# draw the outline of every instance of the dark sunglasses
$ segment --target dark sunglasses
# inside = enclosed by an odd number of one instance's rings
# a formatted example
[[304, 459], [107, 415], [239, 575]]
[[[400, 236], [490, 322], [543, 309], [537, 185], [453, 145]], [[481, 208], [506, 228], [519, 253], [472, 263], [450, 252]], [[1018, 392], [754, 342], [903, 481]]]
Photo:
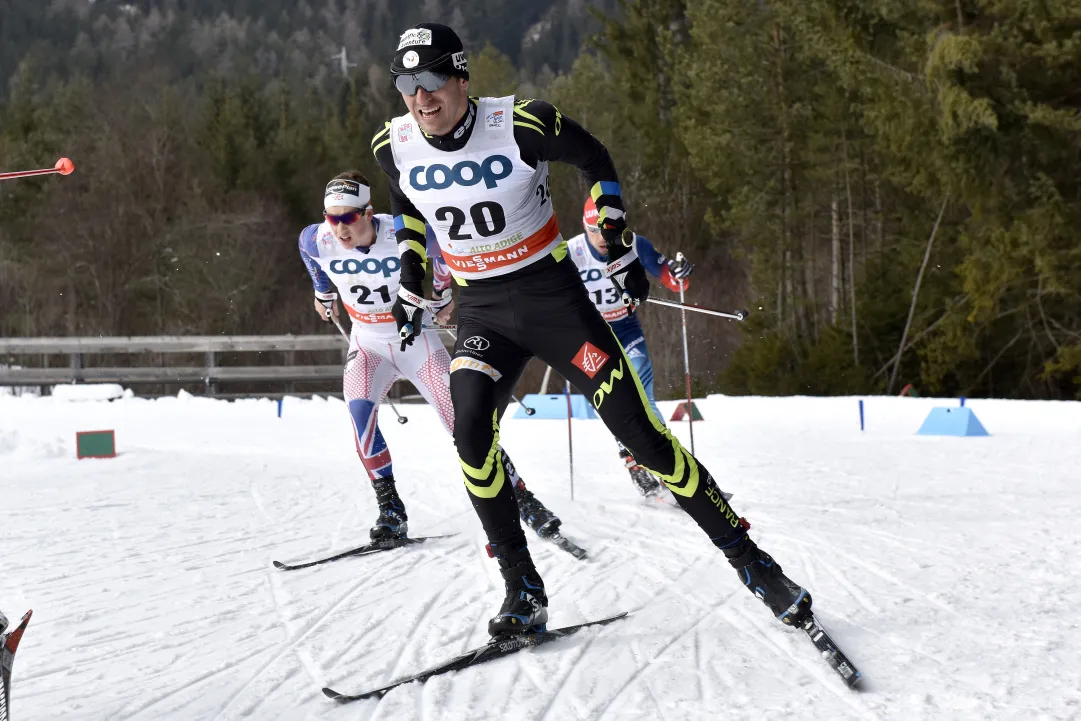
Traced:
[[325, 211], [322, 213], [331, 226], [337, 226], [339, 223], [347, 225], [351, 225], [355, 223], [360, 219], [362, 212], [360, 211], [353, 211], [339, 215], [330, 214]]
[[396, 89], [404, 95], [413, 96], [422, 88], [430, 93], [438, 90], [446, 84], [450, 76], [443, 73], [428, 71], [422, 71], [417, 73], [396, 76], [394, 82]]

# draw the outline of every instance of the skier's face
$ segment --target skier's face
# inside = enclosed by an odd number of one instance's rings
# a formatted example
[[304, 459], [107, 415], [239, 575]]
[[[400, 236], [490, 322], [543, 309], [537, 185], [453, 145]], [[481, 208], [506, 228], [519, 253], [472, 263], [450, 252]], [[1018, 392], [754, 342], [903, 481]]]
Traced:
[[352, 223], [339, 222], [330, 224], [332, 231], [339, 242], [345, 249], [350, 250], [360, 247], [368, 247], [374, 242], [375, 236], [374, 226], [371, 221], [373, 212], [370, 207], [360, 212], [357, 208], [345, 206], [332, 206], [326, 209], [326, 214], [336, 216], [346, 216], [354, 213], [358, 214], [357, 220]]
[[468, 99], [468, 81], [452, 75], [444, 85], [432, 93], [419, 87], [415, 95], [401, 95], [409, 111], [424, 132], [434, 136], [443, 136], [450, 132], [466, 112]]
[[607, 254], [607, 246], [598, 227], [599, 226], [582, 223], [588, 240], [595, 249], [603, 255]]

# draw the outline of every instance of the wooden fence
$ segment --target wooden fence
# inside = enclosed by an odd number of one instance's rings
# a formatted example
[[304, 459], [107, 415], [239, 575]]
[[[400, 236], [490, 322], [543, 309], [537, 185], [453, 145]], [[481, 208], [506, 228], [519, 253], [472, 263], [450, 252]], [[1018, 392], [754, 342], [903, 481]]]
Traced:
[[[237, 396], [246, 395], [283, 395], [263, 392], [219, 393], [221, 383], [247, 384], [260, 383], [286, 386], [285, 391], [290, 393], [297, 382], [332, 384], [339, 393], [347, 344], [339, 335], [326, 335], [85, 337], [55, 338], [0, 338], [0, 364], [0, 386], [50, 386], [69, 383], [107, 382], [125, 385], [201, 385], [207, 395]], [[253, 354], [280, 353], [281, 363], [249, 365], [219, 364], [220, 354]], [[140, 355], [140, 365], [108, 365], [86, 364], [89, 356], [131, 356]], [[296, 353], [319, 356], [324, 360], [334, 359], [339, 362], [320, 364], [294, 364]], [[171, 366], [163, 361], [167, 356], [184, 354], [203, 362]], [[63, 366], [52, 365], [51, 358], [58, 355], [69, 357]], [[159, 365], [147, 365], [147, 357], [159, 359]], [[25, 367], [32, 361], [35, 367]]]

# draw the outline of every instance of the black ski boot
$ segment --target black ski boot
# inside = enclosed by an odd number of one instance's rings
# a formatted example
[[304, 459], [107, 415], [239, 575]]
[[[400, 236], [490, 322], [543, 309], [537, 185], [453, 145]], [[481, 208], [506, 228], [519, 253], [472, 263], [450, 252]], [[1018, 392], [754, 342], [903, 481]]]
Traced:
[[506, 591], [505, 599], [496, 616], [491, 619], [488, 626], [489, 634], [494, 638], [545, 631], [548, 618], [547, 599], [542, 581], [531, 559], [528, 548], [523, 544], [519, 550], [512, 550], [492, 544], [487, 545], [488, 552], [498, 560]]
[[514, 493], [522, 521], [536, 532], [539, 537], [548, 538], [558, 533], [562, 521], [551, 511], [542, 504], [526, 487], [524, 482], [520, 478], [514, 486]]
[[656, 497], [661, 492], [661, 484], [649, 471], [639, 465], [628, 450], [620, 448], [620, 456], [629, 472], [634, 485], [639, 494], [646, 498]]
[[[784, 575], [780, 566], [770, 555], [760, 549], [744, 534], [739, 539], [729, 542], [726, 547], [721, 547], [729, 562], [737, 571], [741, 581], [761, 600], [782, 623], [796, 627], [811, 613], [812, 597], [808, 591], [792, 581]], [[746, 530], [750, 526], [745, 520], [740, 519]]]
[[407, 516], [404, 505], [397, 493], [393, 476], [386, 478], [373, 480], [372, 485], [375, 492], [380, 512], [375, 524], [370, 530], [370, 537], [373, 542], [396, 540], [406, 538], [408, 529]]

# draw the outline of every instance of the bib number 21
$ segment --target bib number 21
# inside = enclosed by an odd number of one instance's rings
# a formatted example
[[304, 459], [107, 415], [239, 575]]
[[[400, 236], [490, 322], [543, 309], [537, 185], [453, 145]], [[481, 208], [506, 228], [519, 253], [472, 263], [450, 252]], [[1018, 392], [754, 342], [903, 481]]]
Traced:
[[[472, 206], [469, 210], [469, 217], [476, 232], [485, 238], [505, 231], [506, 225], [505, 213], [501, 205], [492, 201], [483, 201]], [[472, 235], [461, 232], [464, 225], [468, 222], [466, 214], [462, 209], [454, 206], [444, 206], [435, 211], [435, 218], [442, 222], [451, 221], [449, 237], [454, 240], [467, 240], [472, 239]]]

